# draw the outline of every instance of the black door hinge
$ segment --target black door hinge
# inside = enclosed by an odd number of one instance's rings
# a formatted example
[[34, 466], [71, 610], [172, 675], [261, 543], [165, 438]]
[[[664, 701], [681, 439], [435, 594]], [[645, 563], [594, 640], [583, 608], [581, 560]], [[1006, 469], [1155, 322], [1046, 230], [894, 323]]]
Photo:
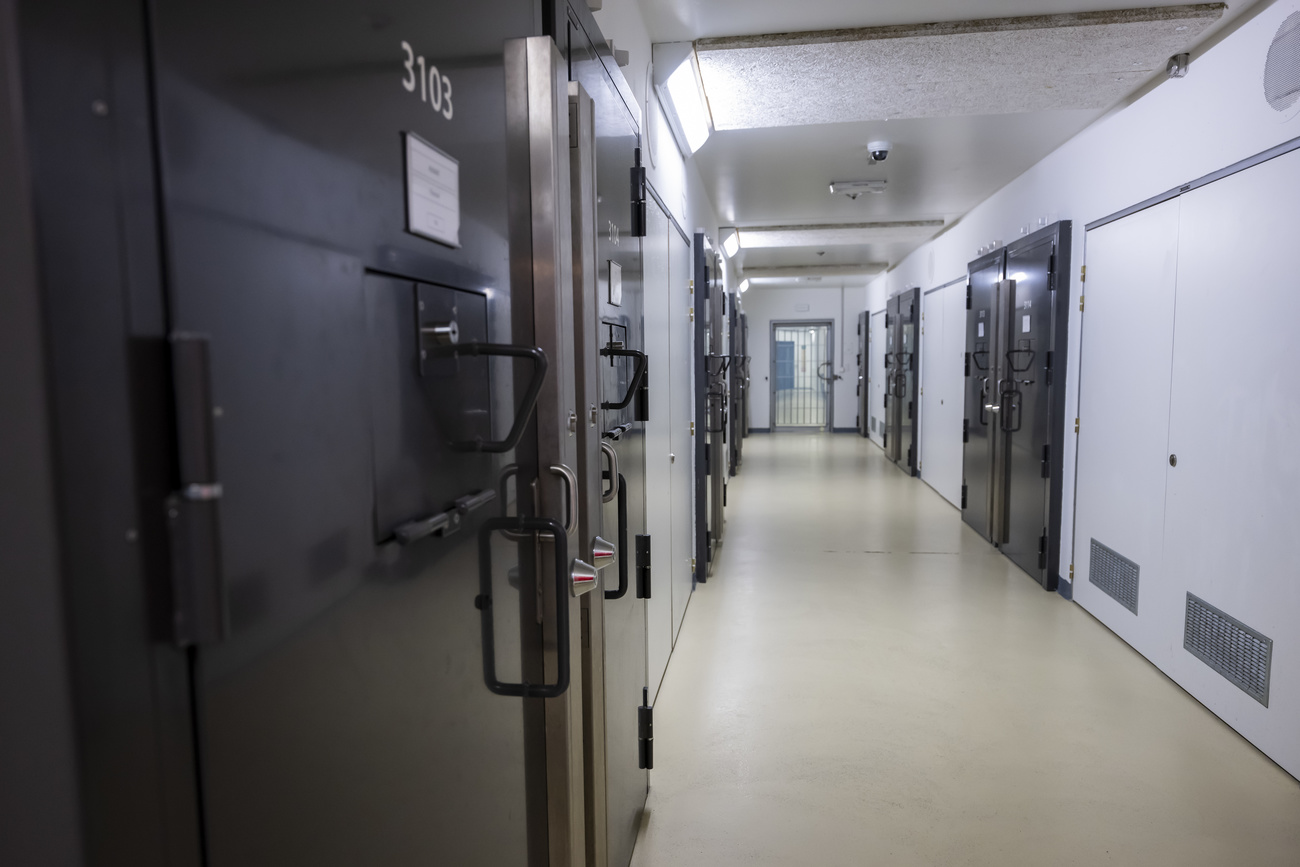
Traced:
[[649, 385], [650, 378], [648, 370], [649, 359], [648, 355], [645, 362], [646, 372], [643, 376], [635, 397], [634, 412], [634, 420], [642, 422], [649, 421]]
[[911, 420], [914, 418], [914, 402], [909, 400], [908, 405], [908, 419]]
[[1048, 273], [1049, 277], [1049, 291], [1056, 291], [1057, 286], [1056, 271], [1056, 254], [1055, 251], [1049, 257]]
[[220, 510], [222, 487], [216, 476], [215, 454], [214, 411], [211, 387], [209, 337], [200, 334], [176, 333], [169, 338], [174, 411], [178, 488], [165, 499], [171, 573], [173, 641], [181, 647], [221, 641], [228, 633], [227, 605], [221, 556]]
[[636, 598], [651, 598], [651, 536], [647, 534], [637, 534], [636, 539]]
[[1047, 545], [1048, 543], [1046, 531], [1040, 537], [1038, 567], [1044, 570], [1047, 566]]
[[860, 429], [861, 423], [860, 415], [855, 415], [855, 427]]
[[650, 705], [648, 697], [648, 687], [643, 687], [643, 704], [638, 707], [638, 737], [639, 769], [653, 769], [653, 706]]
[[964, 417], [963, 422], [963, 443], [969, 443], [969, 419]]
[[961, 506], [960, 506], [963, 510], [967, 508], [967, 494], [968, 488], [966, 484], [963, 484], [961, 488]]
[[1041, 478], [1047, 479], [1051, 477], [1051, 446], [1050, 443], [1043, 446]]
[[647, 232], [646, 228], [647, 216], [646, 191], [646, 171], [641, 162], [641, 152], [639, 147], [634, 149], [634, 167], [630, 169], [631, 191], [631, 237], [645, 237]]
[[966, 309], [972, 309], [972, 301], [973, 297], [972, 292], [972, 288], [970, 283], [968, 283], [966, 289]]
[[970, 374], [971, 353], [967, 352], [968, 353], [964, 353], [964, 376], [969, 378]]
[[914, 446], [910, 445], [908, 449], [907, 458], [907, 463], [908, 467], [914, 470], [916, 468], [914, 452]]

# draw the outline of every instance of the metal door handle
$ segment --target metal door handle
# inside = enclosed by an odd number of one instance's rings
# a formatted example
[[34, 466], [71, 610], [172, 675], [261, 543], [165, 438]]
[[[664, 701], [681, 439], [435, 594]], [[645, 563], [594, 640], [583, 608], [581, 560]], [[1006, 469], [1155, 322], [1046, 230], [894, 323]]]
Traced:
[[431, 357], [444, 357], [462, 355], [472, 357], [480, 356], [525, 358], [533, 362], [533, 375], [520, 407], [516, 411], [515, 420], [505, 440], [497, 441], [484, 441], [480, 439], [450, 443], [453, 449], [462, 451], [500, 453], [514, 449], [522, 437], [526, 426], [535, 408], [548, 367], [548, 362], [544, 351], [539, 347], [517, 345], [481, 343], [448, 344], [440, 342], [444, 339], [440, 333], [441, 325], [420, 329], [426, 341], [436, 343], [425, 350]]
[[617, 551], [613, 544], [605, 540], [599, 536], [593, 538], [592, 547], [592, 563], [597, 570], [601, 570], [608, 566], [612, 562], [616, 555]]
[[[474, 604], [480, 610], [482, 651], [485, 683], [490, 691], [497, 695], [536, 698], [556, 698], [567, 690], [570, 680], [570, 633], [568, 596], [573, 585], [573, 568], [568, 559], [567, 537], [559, 523], [549, 519], [520, 517], [499, 517], [486, 520], [479, 530], [479, 564], [480, 592]], [[554, 551], [556, 587], [556, 632], [557, 678], [553, 684], [506, 683], [497, 679], [495, 668], [495, 646], [492, 601], [491, 533], [501, 529], [517, 534], [539, 533], [548, 534], [554, 539]]]
[[565, 531], [566, 535], [571, 535], [577, 530], [579, 521], [578, 484], [575, 472], [563, 464], [557, 464], [549, 467], [550, 471], [562, 477], [566, 483], [567, 491], [567, 503]]
[[609, 443], [601, 441], [600, 446], [602, 454], [609, 459], [610, 468], [602, 473], [603, 477], [607, 478], [612, 482], [608, 491], [602, 491], [602, 503], [608, 503], [614, 500], [618, 493], [620, 476], [618, 470], [618, 459], [616, 450]]
[[[578, 597], [594, 589], [599, 584], [599, 576], [597, 568], [577, 558], [572, 561], [570, 576], [570, 589], [573, 597]], [[564, 604], [562, 599], [557, 599], [557, 605]]]
[[603, 357], [628, 357], [636, 359], [636, 363], [631, 384], [623, 399], [617, 402], [605, 401], [601, 403], [601, 410], [616, 410], [625, 408], [630, 404], [640, 388], [645, 377], [647, 360], [646, 355], [639, 351], [609, 346], [600, 349], [599, 354]]
[[615, 590], [605, 590], [605, 599], [617, 599], [623, 597], [628, 590], [627, 541], [628, 522], [627, 517], [627, 488], [624, 478], [619, 474], [617, 488], [618, 562], [618, 584]]

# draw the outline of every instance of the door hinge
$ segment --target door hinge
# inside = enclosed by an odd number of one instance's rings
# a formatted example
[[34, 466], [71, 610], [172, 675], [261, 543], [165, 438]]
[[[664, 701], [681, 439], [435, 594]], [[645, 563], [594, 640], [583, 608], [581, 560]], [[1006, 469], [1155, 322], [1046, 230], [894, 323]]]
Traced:
[[631, 189], [631, 230], [630, 235], [634, 237], [646, 237], [647, 212], [646, 193], [646, 170], [641, 163], [641, 152], [639, 147], [634, 149], [634, 166], [630, 169]]
[[689, 311], [689, 321], [693, 323], [694, 321], [694, 310], [692, 306]]
[[1086, 282], [1086, 265], [1082, 265], [1080, 273], [1080, 279], [1081, 283]]
[[690, 434], [692, 437], [695, 436], [695, 424], [692, 420], [689, 427]]
[[967, 352], [968, 353], [964, 353], [964, 373], [965, 377], [969, 377], [970, 373], [971, 353]]
[[1038, 567], [1044, 570], [1047, 566], [1047, 552], [1048, 538], [1045, 531], [1040, 537]]
[[1084, 312], [1084, 295], [1080, 294], [1079, 307], [1080, 312]]
[[971, 284], [968, 282], [966, 289], [966, 309], [970, 310], [972, 307], [973, 297]]
[[1080, 418], [1076, 417], [1074, 425], [1074, 431], [1077, 435], [1080, 431]]
[[636, 539], [636, 598], [651, 598], [651, 536], [647, 534], [637, 534]]
[[179, 486], [164, 502], [170, 554], [173, 640], [180, 648], [219, 641], [227, 636], [228, 623], [224, 576], [221, 559], [220, 502], [223, 487], [216, 477], [214, 420], [217, 411], [212, 402], [209, 338], [202, 334], [175, 333], [169, 339]]
[[963, 422], [963, 443], [969, 443], [969, 419], [964, 417]]
[[961, 487], [960, 508], [964, 510], [967, 508], [967, 498], [968, 486], [964, 483]]
[[1042, 458], [1041, 477], [1047, 479], [1051, 477], [1051, 446], [1049, 442], [1043, 446]]
[[638, 737], [639, 769], [653, 769], [653, 706], [650, 705], [648, 695], [648, 687], [643, 687], [643, 703], [638, 709]]
[[1074, 580], [1074, 564], [1070, 564], [1068, 570], [1069, 580], [1072, 584]]
[[1056, 254], [1054, 250], [1049, 259], [1048, 273], [1049, 275], [1049, 291], [1056, 291]]

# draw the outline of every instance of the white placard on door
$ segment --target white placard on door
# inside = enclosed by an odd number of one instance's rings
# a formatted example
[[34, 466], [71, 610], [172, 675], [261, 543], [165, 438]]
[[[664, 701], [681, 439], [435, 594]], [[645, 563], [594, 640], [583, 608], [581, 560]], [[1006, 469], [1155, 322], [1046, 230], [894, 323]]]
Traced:
[[459, 162], [411, 132], [405, 134], [406, 146], [406, 185], [407, 231], [452, 247], [459, 247], [460, 204], [459, 199]]

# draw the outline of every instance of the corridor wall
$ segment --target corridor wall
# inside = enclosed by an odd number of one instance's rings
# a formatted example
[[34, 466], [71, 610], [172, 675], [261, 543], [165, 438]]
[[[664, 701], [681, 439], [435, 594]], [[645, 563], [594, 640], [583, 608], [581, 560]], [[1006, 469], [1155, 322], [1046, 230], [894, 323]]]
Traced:
[[855, 417], [857, 412], [856, 383], [856, 314], [864, 308], [865, 287], [856, 287], [796, 288], [752, 288], [743, 295], [743, 304], [749, 318], [751, 371], [750, 412], [751, 429], [764, 430], [770, 426], [770, 330], [772, 321], [829, 320], [834, 322], [834, 373], [841, 378], [834, 382], [834, 404], [832, 426], [837, 431], [856, 431]]
[[[1079, 262], [1085, 261], [1084, 225], [1300, 135], [1300, 102], [1279, 111], [1264, 97], [1263, 72], [1270, 45], [1291, 16], [1300, 13], [1299, 0], [1285, 0], [1251, 9], [1211, 42], [1193, 51], [1189, 76], [1182, 79], [1163, 80], [1113, 110], [982, 203], [939, 236], [917, 249], [891, 270], [868, 285], [868, 309], [881, 309], [887, 297], [911, 286], [933, 287], [961, 277], [978, 250], [996, 239], [1008, 241], [1062, 218], [1074, 221], [1073, 247]], [[1071, 421], [1077, 414], [1078, 348], [1082, 317], [1078, 302], [1084, 286], [1076, 266], [1066, 287], [1071, 312], [1065, 417]], [[1063, 493], [1061, 593], [1072, 593], [1065, 553], [1074, 549], [1074, 565], [1088, 552], [1073, 537], [1073, 480], [1067, 471]], [[1074, 466], [1076, 441], [1072, 427], [1061, 433], [1066, 467]]]

